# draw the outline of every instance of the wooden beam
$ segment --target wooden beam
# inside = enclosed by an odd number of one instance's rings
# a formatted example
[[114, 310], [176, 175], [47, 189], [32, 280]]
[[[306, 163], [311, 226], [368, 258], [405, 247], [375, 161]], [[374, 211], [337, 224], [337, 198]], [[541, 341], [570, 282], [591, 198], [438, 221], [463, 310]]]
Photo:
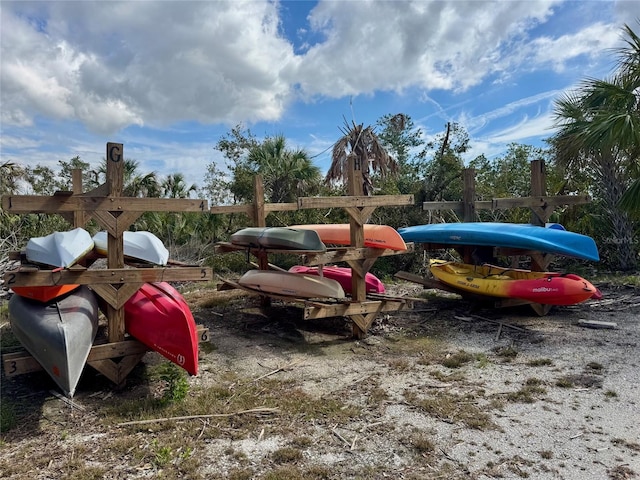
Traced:
[[126, 197], [111, 196], [103, 197], [91, 197], [76, 195], [67, 197], [61, 196], [11, 195], [3, 195], [2, 200], [2, 206], [4, 210], [13, 213], [52, 213], [71, 212], [83, 210], [93, 214], [94, 211], [107, 211], [112, 212], [125, 211], [142, 213], [150, 211], [197, 212], [203, 212], [208, 210], [207, 201], [198, 199], [173, 199]]
[[366, 207], [393, 206], [414, 205], [414, 200], [413, 195], [376, 195], [372, 196], [352, 196], [330, 197], [303, 197], [298, 199], [298, 207], [301, 209], [320, 208], [357, 207]]
[[408, 302], [384, 300], [385, 301], [365, 301], [342, 304], [329, 304], [321, 306], [316, 305], [304, 307], [304, 320], [341, 316], [361, 315], [391, 311], [398, 311], [406, 308]]
[[[508, 209], [522, 207], [528, 208], [546, 206], [576, 205], [589, 203], [592, 199], [587, 195], [564, 195], [560, 196], [546, 196], [532, 197], [510, 198], [495, 198], [489, 201], [480, 200], [474, 202], [475, 210], [495, 210]], [[464, 201], [434, 201], [432, 202], [424, 202], [422, 206], [423, 210], [452, 210], [461, 213], [464, 211]]]
[[326, 253], [316, 254], [307, 254], [301, 263], [307, 266], [313, 266], [323, 264], [330, 264], [340, 262], [346, 262], [354, 260], [366, 259], [394, 255], [410, 253], [414, 252], [414, 243], [407, 243], [407, 251], [396, 251], [392, 250], [366, 247], [360, 248], [348, 247], [328, 250]]
[[[96, 362], [104, 360], [134, 355], [143, 354], [149, 351], [149, 348], [140, 342], [130, 337], [124, 341], [118, 342], [97, 344], [92, 347], [87, 358], [87, 362]], [[2, 364], [5, 376], [10, 377], [42, 370], [42, 366], [25, 350], [2, 355]], [[209, 333], [208, 329], [202, 325], [197, 325], [197, 332], [201, 342], [207, 342], [209, 339]]]
[[167, 268], [155, 268], [133, 269], [129, 268], [96, 270], [79, 269], [67, 269], [56, 272], [50, 271], [34, 271], [28, 272], [14, 271], [4, 274], [5, 287], [20, 286], [46, 286], [51, 285], [74, 284], [88, 285], [97, 284], [140, 283], [166, 281], [211, 281], [213, 276], [211, 267], [169, 267]]

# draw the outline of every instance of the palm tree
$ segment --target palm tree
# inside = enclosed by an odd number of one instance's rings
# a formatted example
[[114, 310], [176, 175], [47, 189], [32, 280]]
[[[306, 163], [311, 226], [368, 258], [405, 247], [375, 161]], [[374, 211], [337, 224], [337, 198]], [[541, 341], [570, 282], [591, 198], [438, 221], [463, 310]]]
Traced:
[[250, 148], [248, 156], [249, 163], [255, 172], [262, 175], [264, 182], [265, 192], [269, 202], [275, 203], [284, 202], [294, 202], [298, 196], [310, 193], [309, 189], [318, 185], [321, 178], [319, 168], [312, 163], [307, 152], [303, 149], [291, 150], [287, 149], [285, 136], [281, 135], [265, 138], [263, 143]]
[[629, 190], [633, 171], [637, 176], [640, 148], [640, 40], [629, 27], [625, 25], [627, 47], [621, 50], [619, 68], [611, 80], [585, 79], [577, 91], [566, 94], [556, 102], [555, 111], [556, 125], [559, 129], [550, 141], [556, 150], [558, 164], [568, 170], [594, 169], [597, 177], [600, 181], [596, 188], [601, 192], [604, 209], [614, 237], [618, 267], [624, 270], [635, 268], [637, 264], [637, 256], [633, 246], [634, 228], [628, 214], [620, 208], [624, 193], [628, 192], [623, 204], [638, 208], [638, 187]]
[[194, 184], [187, 186], [184, 175], [181, 173], [167, 175], [167, 178], [162, 181], [160, 186], [162, 191], [162, 196], [166, 198], [188, 198], [192, 192], [196, 192], [198, 187]]
[[[123, 166], [123, 196], [134, 197], [159, 197], [161, 193], [160, 183], [155, 172], [144, 174], [138, 173], [139, 162], [131, 159], [125, 159]], [[95, 188], [106, 181], [107, 161], [105, 157], [98, 169], [91, 172], [92, 177], [91, 186]]]
[[0, 164], [0, 195], [5, 194], [13, 194], [17, 192], [19, 183], [19, 180], [23, 178], [25, 174], [24, 168], [14, 163], [8, 161]]
[[389, 155], [376, 135], [374, 130], [371, 126], [365, 127], [352, 121], [351, 125], [345, 120], [345, 125], [341, 130], [343, 135], [334, 145], [332, 153], [332, 162], [324, 180], [329, 184], [336, 183], [341, 181], [347, 183], [349, 176], [348, 158], [352, 156], [361, 169], [363, 178], [363, 194], [368, 195], [373, 195], [373, 186], [369, 172], [370, 168], [384, 178], [390, 174], [395, 175], [399, 169], [397, 162]]

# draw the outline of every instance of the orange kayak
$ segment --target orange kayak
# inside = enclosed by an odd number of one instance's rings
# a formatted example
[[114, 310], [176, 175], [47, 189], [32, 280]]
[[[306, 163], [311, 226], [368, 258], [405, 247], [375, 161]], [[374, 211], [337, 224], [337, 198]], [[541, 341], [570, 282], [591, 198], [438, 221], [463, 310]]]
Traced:
[[17, 295], [44, 303], [48, 303], [65, 295], [73, 291], [80, 286], [77, 284], [70, 284], [66, 285], [46, 286], [33, 286], [13, 287], [11, 288]]
[[[364, 246], [367, 247], [387, 249], [398, 251], [403, 251], [407, 250], [405, 242], [398, 232], [393, 228], [386, 225], [364, 224]], [[300, 229], [315, 230], [318, 234], [323, 243], [337, 245], [351, 245], [350, 228], [350, 224], [311, 224], [309, 225], [299, 225], [293, 226], [290, 228]]]

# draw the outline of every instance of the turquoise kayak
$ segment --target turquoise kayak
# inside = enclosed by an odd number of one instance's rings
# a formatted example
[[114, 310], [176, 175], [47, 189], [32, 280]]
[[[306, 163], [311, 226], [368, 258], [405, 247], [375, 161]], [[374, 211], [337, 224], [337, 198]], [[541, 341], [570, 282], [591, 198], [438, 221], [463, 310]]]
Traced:
[[405, 242], [453, 245], [488, 246], [530, 250], [594, 261], [600, 261], [597, 246], [591, 237], [557, 228], [546, 228], [532, 225], [488, 222], [463, 222], [461, 223], [445, 223], [414, 226], [397, 229]]

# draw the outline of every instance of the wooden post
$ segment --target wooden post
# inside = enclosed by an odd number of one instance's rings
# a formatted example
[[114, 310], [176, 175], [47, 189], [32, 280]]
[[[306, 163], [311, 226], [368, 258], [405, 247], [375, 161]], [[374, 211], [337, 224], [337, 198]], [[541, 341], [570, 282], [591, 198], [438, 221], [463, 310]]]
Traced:
[[263, 179], [261, 175], [256, 175], [254, 178], [254, 203], [253, 222], [256, 227], [266, 227], [265, 203], [264, 194], [264, 188]]
[[475, 199], [476, 195], [475, 190], [475, 169], [471, 168], [467, 168], [463, 170], [463, 216], [464, 222], [473, 222], [476, 220], [475, 203]]
[[[533, 160], [530, 165], [531, 173], [531, 197], [546, 197], [546, 169], [544, 160], [540, 159], [538, 160]], [[540, 207], [532, 208], [532, 213], [530, 223], [534, 225], [544, 226], [553, 210], [547, 212], [547, 206], [545, 205]]]

